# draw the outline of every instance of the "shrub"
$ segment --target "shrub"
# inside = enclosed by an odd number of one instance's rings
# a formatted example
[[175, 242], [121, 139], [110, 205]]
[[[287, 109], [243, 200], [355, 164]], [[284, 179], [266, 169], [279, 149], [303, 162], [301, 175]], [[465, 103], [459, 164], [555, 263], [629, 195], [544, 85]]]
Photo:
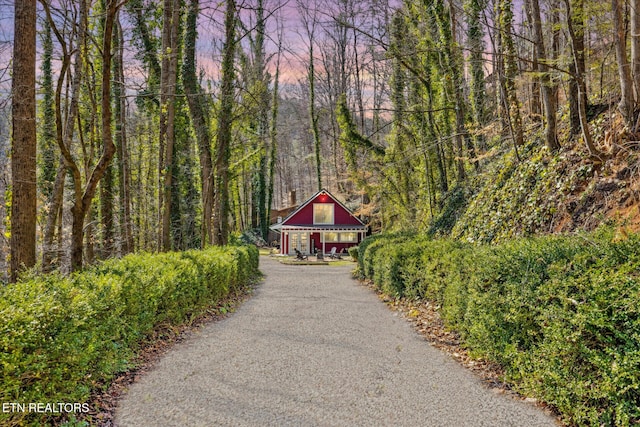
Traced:
[[358, 256], [359, 250], [358, 246], [353, 246], [349, 248], [348, 249], [348, 253], [349, 255], [352, 259], [353, 260], [357, 262], [358, 260]]
[[507, 378], [519, 389], [557, 407], [568, 423], [580, 425], [627, 425], [640, 423], [640, 271], [640, 236], [613, 242], [611, 231], [605, 230], [594, 234], [578, 236], [552, 236], [514, 240], [493, 246], [474, 246], [450, 240], [430, 240], [421, 236], [400, 239], [397, 235], [379, 235], [374, 240], [362, 242], [359, 263], [365, 267], [362, 271], [386, 293], [436, 302], [447, 327], [458, 331], [471, 353], [499, 363], [504, 367]]
[[[129, 255], [119, 260], [110, 260], [70, 277], [65, 277], [55, 274], [31, 278], [0, 289], [0, 362], [2, 369], [0, 380], [0, 402], [86, 402], [91, 390], [105, 385], [116, 373], [130, 368], [139, 346], [161, 324], [177, 324], [188, 322], [234, 290], [245, 285], [258, 274], [258, 250], [249, 246], [213, 247], [205, 250], [174, 253]], [[45, 424], [50, 420], [42, 413], [0, 413], [0, 424]]]

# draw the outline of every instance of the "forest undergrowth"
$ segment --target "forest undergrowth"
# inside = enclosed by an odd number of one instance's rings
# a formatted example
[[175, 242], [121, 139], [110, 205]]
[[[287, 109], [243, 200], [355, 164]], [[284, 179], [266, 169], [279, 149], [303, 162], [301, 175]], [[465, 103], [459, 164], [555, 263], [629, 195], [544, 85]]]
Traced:
[[602, 159], [592, 160], [580, 140], [565, 140], [565, 146], [557, 153], [551, 153], [540, 141], [541, 135], [532, 134], [527, 143], [516, 152], [511, 148], [495, 151], [484, 159], [479, 172], [462, 185], [455, 186], [443, 199], [440, 212], [429, 225], [428, 234], [434, 236], [449, 237], [475, 243], [497, 243], [516, 237], [584, 231], [592, 231], [603, 225], [613, 226], [623, 233], [640, 232], [640, 142], [627, 133], [616, 113], [606, 109], [592, 120], [593, 133], [603, 153]]

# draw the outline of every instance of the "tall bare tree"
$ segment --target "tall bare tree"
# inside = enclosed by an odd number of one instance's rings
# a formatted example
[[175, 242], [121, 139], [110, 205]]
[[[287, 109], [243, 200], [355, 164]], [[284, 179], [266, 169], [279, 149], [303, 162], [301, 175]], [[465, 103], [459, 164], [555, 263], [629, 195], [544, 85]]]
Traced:
[[614, 42], [617, 60], [621, 94], [621, 100], [619, 104], [619, 108], [626, 123], [629, 128], [633, 128], [635, 124], [634, 122], [635, 116], [634, 86], [632, 82], [631, 67], [627, 55], [627, 41], [625, 27], [625, 21], [623, 20], [625, 4], [617, 0], [611, 0], [612, 16], [614, 35]]
[[318, 191], [322, 188], [321, 148], [321, 144], [319, 126], [319, 117], [316, 106], [316, 75], [314, 55], [314, 51], [316, 31], [318, 23], [318, 12], [316, 4], [312, 5], [301, 0], [297, 0], [297, 6], [308, 42], [308, 56], [307, 73], [309, 96], [308, 107], [311, 127], [311, 131], [314, 143], [315, 162], [316, 178]]
[[106, 0], [103, 40], [101, 50], [102, 54], [101, 101], [102, 152], [100, 158], [91, 173], [81, 196], [76, 198], [72, 211], [73, 218], [72, 231], [71, 264], [72, 270], [77, 270], [81, 268], [83, 263], [83, 248], [84, 220], [91, 207], [93, 198], [96, 192], [98, 184], [103, 177], [116, 151], [111, 129], [112, 121], [111, 92], [111, 73], [113, 30], [117, 12], [122, 3], [117, 0]]
[[572, 48], [572, 57], [569, 67], [570, 76], [568, 100], [569, 100], [569, 109], [570, 131], [572, 136], [581, 134], [580, 103], [584, 104], [586, 112], [588, 104], [588, 99], [586, 87], [586, 83], [582, 77], [582, 83], [584, 87], [580, 88], [577, 76], [586, 76], [585, 47], [585, 34], [584, 29], [585, 25], [584, 4], [584, 0], [572, 0], [570, 6], [567, 11], [571, 13], [567, 18], [571, 25], [573, 35], [569, 35]]
[[546, 144], [550, 151], [555, 151], [559, 150], [560, 146], [557, 136], [556, 101], [554, 94], [553, 82], [551, 77], [546, 53], [539, 2], [538, 0], [529, 0], [529, 5], [533, 20], [534, 48], [539, 76], [543, 101], [545, 116], [545, 136]]
[[[582, 136], [591, 156], [595, 158], [600, 158], [601, 154], [594, 143], [590, 132], [587, 114], [586, 95], [586, 86], [584, 70], [581, 66], [581, 58], [584, 53], [584, 45], [581, 41], [582, 34], [580, 34], [581, 27], [580, 25], [577, 32], [574, 27], [574, 23], [571, 0], [564, 0], [567, 18], [567, 27], [571, 44], [572, 55], [572, 59], [574, 63], [574, 77], [578, 91], [577, 99], [578, 115]], [[582, 6], [582, 0], [577, 0], [579, 5]]]
[[10, 241], [11, 251], [10, 280], [16, 281], [21, 270], [35, 265], [36, 255], [36, 145], [36, 92], [35, 88], [36, 54], [36, 0], [26, 0], [15, 2], [12, 98], [12, 126], [13, 130], [12, 151], [12, 193], [11, 216], [11, 237]]
[[[636, 105], [640, 105], [640, 0], [630, 0], [630, 25], [631, 63], [631, 72], [633, 80], [635, 101]], [[638, 130], [636, 124], [636, 131]]]
[[120, 216], [121, 252], [126, 254], [134, 251], [134, 243], [131, 213], [131, 170], [126, 126], [127, 122], [127, 111], [124, 66], [125, 55], [124, 36], [119, 13], [114, 33], [115, 50], [114, 61], [114, 98], [116, 122], [115, 130], [116, 150], [117, 161], [119, 170], [118, 177], [119, 182]]
[[[72, 143], [78, 115], [80, 92], [83, 73], [82, 69], [83, 59], [86, 54], [86, 43], [88, 20], [88, 5], [86, 0], [81, 0], [79, 6], [79, 14], [75, 25], [78, 30], [71, 32], [77, 34], [74, 41], [72, 34], [69, 40], [65, 39], [64, 33], [60, 31], [54, 23], [49, 2], [43, 2], [48, 21], [60, 45], [62, 57], [58, 80], [56, 86], [54, 108], [56, 128], [56, 140], [61, 153], [61, 165], [58, 170], [52, 194], [50, 199], [46, 225], [44, 230], [43, 253], [43, 268], [45, 272], [54, 268], [55, 259], [54, 238], [58, 228], [58, 240], [61, 240], [63, 198], [65, 178], [68, 172], [73, 181], [73, 198], [78, 204], [82, 193], [81, 171], [72, 153]], [[62, 97], [66, 85], [68, 98], [63, 112]], [[72, 51], [69, 46], [75, 45], [76, 49]], [[71, 67], [72, 57], [74, 65]]]

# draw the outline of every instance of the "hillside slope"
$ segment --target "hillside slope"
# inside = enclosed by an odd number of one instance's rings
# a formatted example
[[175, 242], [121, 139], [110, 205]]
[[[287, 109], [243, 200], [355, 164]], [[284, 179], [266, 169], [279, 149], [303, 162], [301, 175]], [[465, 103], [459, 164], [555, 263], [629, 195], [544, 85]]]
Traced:
[[603, 224], [614, 224], [624, 231], [640, 231], [640, 143], [623, 129], [616, 112], [606, 111], [592, 121], [592, 130], [599, 147], [605, 154], [601, 162], [590, 159], [581, 141], [565, 142], [559, 154], [550, 153], [538, 137], [518, 149], [519, 161], [513, 149], [492, 152], [481, 168], [479, 172], [464, 185], [456, 187], [444, 200], [444, 205], [440, 215], [434, 219], [430, 230], [432, 234], [451, 237], [478, 243], [496, 242], [518, 236], [592, 230]]

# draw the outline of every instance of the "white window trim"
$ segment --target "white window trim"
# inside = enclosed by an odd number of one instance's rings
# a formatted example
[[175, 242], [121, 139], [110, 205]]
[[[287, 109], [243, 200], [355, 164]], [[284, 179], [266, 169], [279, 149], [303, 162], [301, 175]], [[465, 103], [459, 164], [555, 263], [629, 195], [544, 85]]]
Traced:
[[[335, 222], [335, 204], [333, 203], [314, 203], [313, 206], [313, 224], [316, 225], [333, 225]], [[316, 222], [316, 206], [325, 206], [328, 205], [332, 207], [331, 210], [331, 215], [330, 222]]]
[[[358, 237], [357, 232], [334, 231], [333, 231], [326, 231], [321, 235], [321, 239], [323, 243], [357, 243], [358, 239]], [[342, 238], [343, 234], [347, 234], [345, 233], [354, 233], [355, 235], [355, 240], [343, 240]], [[328, 233], [335, 233], [337, 236], [337, 240], [326, 240], [326, 234], [330, 234]]]

